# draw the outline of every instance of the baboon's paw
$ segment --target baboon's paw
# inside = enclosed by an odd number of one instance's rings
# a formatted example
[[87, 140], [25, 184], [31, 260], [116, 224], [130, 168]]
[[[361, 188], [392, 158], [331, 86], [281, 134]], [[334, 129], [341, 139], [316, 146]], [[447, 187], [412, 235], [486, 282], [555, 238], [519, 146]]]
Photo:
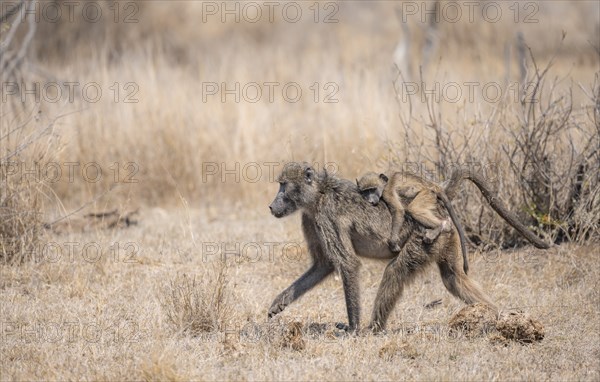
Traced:
[[389, 248], [391, 252], [395, 253], [399, 253], [401, 251], [401, 247], [399, 241], [400, 240], [389, 240], [388, 243]]
[[359, 334], [359, 330], [357, 328], [353, 328], [348, 325], [347, 324], [339, 322], [335, 324], [336, 329], [340, 330], [342, 334], [347, 335], [357, 335]]
[[271, 318], [280, 313], [285, 309], [285, 305], [281, 304], [273, 304], [270, 308], [268, 312], [268, 318]]
[[440, 233], [440, 231], [436, 229], [431, 229], [433, 230], [427, 230], [423, 238], [423, 242], [426, 244], [432, 244], [439, 235]]
[[339, 322], [335, 324], [336, 329], [342, 330], [348, 332], [350, 329], [349, 325], [348, 325], [344, 323]]
[[387, 334], [387, 331], [379, 326], [379, 325], [372, 323], [360, 332], [362, 333], [360, 334], [369, 335], [373, 335], [382, 336]]
[[443, 220], [441, 226], [441, 231], [444, 232], [451, 232], [453, 223], [452, 222], [450, 219], [445, 219], [447, 220]]

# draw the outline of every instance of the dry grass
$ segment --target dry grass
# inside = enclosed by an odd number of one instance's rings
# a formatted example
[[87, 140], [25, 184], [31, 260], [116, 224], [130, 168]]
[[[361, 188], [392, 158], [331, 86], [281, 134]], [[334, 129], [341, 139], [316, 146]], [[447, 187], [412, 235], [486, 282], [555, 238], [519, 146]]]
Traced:
[[[201, 24], [201, 3], [141, 3], [137, 23], [78, 23], [40, 25], [40, 33], [49, 38], [34, 42], [33, 55], [47, 77], [33, 70], [27, 79], [41, 83], [77, 81], [81, 86], [96, 82], [104, 93], [98, 102], [86, 102], [79, 90], [72, 102], [43, 103], [43, 112], [51, 114], [78, 111], [61, 121], [57, 132], [64, 146], [57, 158], [58, 162], [98, 162], [106, 175], [97, 183], [86, 182], [80, 175], [72, 182], [60, 181], [53, 184], [54, 192], [76, 205], [114, 185], [112, 164], [137, 163], [136, 183], [126, 183], [124, 178], [135, 168], [121, 168], [115, 197], [174, 204], [181, 194], [188, 199], [203, 201], [214, 193], [246, 203], [264, 202], [263, 191], [270, 181], [268, 163], [305, 158], [319, 163], [332, 162], [349, 178], [370, 170], [387, 170], [396, 160], [417, 162], [430, 169], [443, 158], [436, 158], [431, 134], [426, 132], [427, 108], [420, 96], [413, 105], [411, 129], [425, 140], [407, 140], [399, 114], [408, 114], [408, 103], [398, 104], [392, 83], [396, 77], [392, 62], [393, 51], [403, 35], [393, 2], [380, 2], [368, 12], [355, 2], [340, 7], [337, 24], [314, 24], [308, 16], [299, 25], [284, 22], [224, 24], [214, 20]], [[448, 161], [492, 163], [504, 169], [509, 162], [497, 143], [507, 139], [502, 127], [516, 127], [518, 102], [510, 91], [507, 104], [485, 101], [480, 87], [488, 83], [501, 84], [518, 81], [514, 25], [508, 17], [495, 25], [478, 19], [472, 23], [441, 23], [439, 57], [423, 74], [427, 89], [451, 83], [478, 82], [473, 100], [463, 96], [459, 103], [441, 102], [442, 126], [462, 154]], [[568, 76], [555, 91], [573, 90], [573, 102], [577, 109], [572, 122], [583, 124], [585, 135], [573, 137], [576, 148], [596, 133], [579, 108], [592, 103], [577, 84], [589, 91], [599, 62], [591, 47], [599, 44], [594, 34], [595, 20], [585, 23], [575, 22], [580, 17], [593, 15], [589, 4], [573, 11], [561, 5], [540, 10], [540, 22], [558, 10], [575, 13], [568, 35], [562, 47], [560, 29], [549, 33], [542, 23], [518, 25], [542, 68], [559, 51], [550, 76]], [[221, 93], [202, 98], [203, 83], [226, 83], [229, 89], [252, 82], [262, 83], [271, 81], [280, 83], [271, 103], [265, 93], [259, 102], [235, 101], [231, 96], [221, 103]], [[417, 18], [411, 18], [412, 36], [411, 57], [414, 68], [419, 65], [425, 31]], [[258, 163], [263, 175], [255, 182], [246, 181], [254, 175], [221, 178], [223, 168], [233, 169], [238, 162], [241, 173], [247, 163]], [[284, 83], [299, 83], [304, 95], [298, 103], [286, 102], [281, 93]], [[337, 84], [336, 103], [325, 103], [323, 98], [333, 90], [323, 88], [328, 83]], [[506, 74], [504, 50], [511, 49], [510, 76]], [[206, 163], [219, 163], [218, 173], [207, 175]], [[467, 142], [470, 152], [459, 147], [469, 135], [481, 138]], [[313, 83], [320, 84], [319, 102], [314, 101]], [[575, 65], [569, 53], [575, 48], [578, 53]], [[113, 86], [117, 82], [119, 90], [116, 104]], [[134, 93], [131, 103], [125, 102], [126, 95]], [[177, 13], [177, 17], [164, 17], [165, 12]], [[98, 32], [103, 36], [103, 44], [96, 41]], [[457, 49], [471, 43], [474, 49]]]
[[[312, 2], [303, 3], [302, 22], [220, 23], [218, 16], [202, 24], [202, 2], [126, 2], [140, 7], [134, 24], [112, 22], [112, 6], [126, 3], [102, 1], [103, 22], [40, 23], [20, 75], [25, 85], [73, 82], [80, 84], [71, 101], [65, 88], [59, 102], [34, 102], [32, 95], [4, 94], [0, 108], [0, 256], [5, 264], [0, 265], [0, 380], [599, 380], [600, 345], [598, 242], [600, 226], [600, 104], [598, 3], [541, 2], [536, 24], [514, 23], [507, 5], [501, 22], [443, 22], [437, 27], [437, 51], [419, 75], [428, 36], [425, 23], [410, 17], [411, 43], [401, 78], [392, 62], [393, 53], [404, 32], [394, 2], [340, 2], [337, 24], [313, 23]], [[416, 163], [425, 175], [442, 181], [453, 164], [492, 168], [494, 186], [513, 211], [534, 228], [562, 245], [547, 251], [511, 248], [522, 243], [486, 205], [472, 186], [465, 188], [455, 203], [473, 244], [471, 273], [502, 308], [522, 310], [545, 327], [544, 339], [527, 345], [452, 332], [448, 321], [464, 306], [447, 294], [434, 269], [419, 277], [398, 303], [385, 336], [345, 337], [335, 330], [335, 323], [346, 320], [341, 282], [332, 276], [269, 323], [265, 314], [273, 298], [309, 266], [298, 217], [274, 220], [266, 208], [276, 189], [272, 177], [291, 159], [331, 164], [344, 178]], [[78, 216], [91, 211], [130, 211], [140, 207], [138, 224], [119, 229], [59, 230], [40, 238], [41, 221], [53, 221], [84, 205]], [[206, 83], [246, 84], [280, 82], [272, 103], [264, 94], [259, 102], [222, 100], [220, 94], [203, 99], [201, 91]], [[430, 89], [452, 83], [478, 83], [473, 97], [450, 103], [441, 93], [429, 99], [419, 92], [408, 101], [398, 91], [402, 78]], [[517, 31], [523, 33], [538, 67], [529, 58], [527, 77], [542, 85], [530, 100], [513, 96], [514, 83], [519, 80]], [[367, 320], [385, 263], [365, 260], [361, 274], [363, 325]], [[32, 177], [6, 163], [7, 154], [21, 169], [58, 163], [63, 175], [51, 183], [36, 171]], [[284, 83], [298, 83], [304, 94], [298, 103], [287, 102], [280, 93]], [[490, 82], [509, 92], [499, 101], [486, 100], [480, 89]], [[104, 92], [98, 102], [89, 102], [80, 91], [85, 84], [97, 84]], [[94, 183], [80, 170], [93, 163], [103, 174]], [[324, 103], [328, 82], [337, 86], [336, 103]], [[286, 244], [302, 248], [299, 258], [284, 249]], [[443, 303], [425, 309], [425, 305], [439, 298]], [[72, 178], [67, 163], [78, 164]], [[320, 88], [317, 102], [313, 86]]]
[[195, 276], [191, 277], [185, 274], [175, 277], [169, 284], [163, 288], [163, 296], [161, 300], [161, 305], [169, 322], [176, 332], [196, 336], [206, 332], [212, 332], [227, 327], [227, 321], [232, 312], [230, 297], [228, 296], [225, 265], [221, 265], [220, 270], [207, 273], [201, 280], [197, 280]]
[[[5, 118], [0, 125], [0, 264], [17, 264], [32, 258], [43, 238], [44, 204], [46, 200], [45, 195], [52, 192], [46, 181], [40, 178], [38, 168], [43, 168], [53, 156], [54, 142], [52, 135], [52, 127], [56, 120], [48, 120], [24, 112], [22, 123], [7, 123]], [[26, 171], [30, 172], [28, 176], [23, 176]]]
[[[392, 315], [387, 335], [350, 338], [337, 335], [330, 327], [346, 320], [341, 281], [331, 277], [290, 307], [274, 322], [267, 322], [267, 310], [274, 297], [309, 266], [306, 252], [292, 262], [277, 245], [270, 260], [266, 246], [260, 259], [234, 261], [228, 268], [227, 290], [235, 299], [224, 327], [196, 336], [175, 330], [161, 304], [166, 286], [183, 274], [196, 275], [197, 282], [220, 264], [220, 256], [210, 254], [203, 260], [202, 243], [223, 242], [235, 249], [234, 243], [300, 242], [299, 218], [281, 221], [250, 211], [240, 211], [226, 224], [211, 223], [207, 210], [171, 211], [155, 208], [141, 211], [139, 225], [116, 231], [65, 235], [50, 238], [55, 242], [96, 242], [105, 250], [114, 242], [138, 244], [134, 262], [125, 262], [127, 251], [122, 251], [116, 262], [111, 251], [94, 263], [83, 260], [82, 246], [76, 247], [73, 263], [67, 259], [56, 262], [40, 261], [0, 269], [0, 304], [2, 311], [2, 341], [0, 346], [3, 380], [73, 379], [118, 380], [241, 380], [395, 380], [399, 379], [506, 380], [597, 380], [600, 376], [597, 360], [600, 353], [599, 306], [597, 246], [563, 245], [547, 251], [533, 249], [471, 254], [472, 275], [503, 309], [520, 309], [544, 325], [545, 339], [531, 344], [495, 343], [484, 337], [471, 338], [450, 331], [449, 321], [464, 305], [447, 292], [433, 267], [407, 289]], [[363, 323], [367, 322], [385, 262], [364, 260], [361, 272]], [[212, 283], [194, 290], [208, 298], [215, 292]], [[423, 306], [434, 299], [442, 299], [442, 304], [431, 310]], [[302, 342], [295, 331], [297, 322], [303, 325]], [[197, 247], [192, 244], [190, 231], [196, 235]]]
[[404, 358], [411, 359], [416, 359], [419, 355], [413, 346], [409, 343], [405, 341], [399, 343], [396, 339], [386, 344], [380, 349], [378, 353], [379, 357], [388, 362], [399, 356]]
[[8, 166], [0, 164], [0, 187], [2, 191], [0, 198], [0, 263], [18, 263], [27, 259], [27, 254], [31, 254], [40, 240], [40, 234], [42, 230], [42, 212], [39, 203], [39, 191], [38, 187], [20, 179], [8, 175]]

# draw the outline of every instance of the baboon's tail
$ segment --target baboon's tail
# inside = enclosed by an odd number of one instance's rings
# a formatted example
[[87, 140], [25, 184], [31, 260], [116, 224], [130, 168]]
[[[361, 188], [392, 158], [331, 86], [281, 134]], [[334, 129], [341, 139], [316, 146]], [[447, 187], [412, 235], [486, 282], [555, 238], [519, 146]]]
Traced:
[[474, 183], [479, 189], [493, 209], [506, 221], [520, 233], [537, 248], [545, 249], [550, 248], [550, 244], [546, 243], [538, 237], [519, 221], [517, 217], [513, 214], [505, 207], [497, 196], [492, 192], [485, 179], [479, 174], [466, 170], [459, 169], [454, 171], [445, 189], [446, 195], [450, 201], [455, 197], [459, 189], [460, 184], [463, 179], [468, 179]]
[[442, 192], [437, 195], [443, 203], [451, 218], [458, 232], [463, 258], [463, 267], [465, 274], [468, 274], [469, 265], [468, 264], [468, 256], [466, 244], [465, 233], [461, 223], [452, 206], [450, 201], [444, 192]]

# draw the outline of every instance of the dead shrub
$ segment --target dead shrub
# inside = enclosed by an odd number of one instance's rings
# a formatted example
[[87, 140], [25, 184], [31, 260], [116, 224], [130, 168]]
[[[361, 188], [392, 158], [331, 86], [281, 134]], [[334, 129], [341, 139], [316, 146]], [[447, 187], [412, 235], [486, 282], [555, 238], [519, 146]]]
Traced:
[[34, 110], [17, 118], [9, 113], [1, 114], [0, 133], [0, 187], [0, 264], [19, 264], [26, 260], [34, 255], [43, 234], [42, 210], [42, 197], [47, 186], [38, 172], [48, 161], [48, 153], [53, 146], [52, 128], [56, 119], [41, 123]]
[[[600, 167], [600, 75], [596, 74], [590, 89], [580, 88], [588, 100], [581, 106], [575, 106], [573, 99], [573, 84], [565, 90], [558, 90], [563, 79], [548, 80], [552, 60], [542, 69], [530, 53], [527, 71], [529, 75], [521, 85], [517, 100], [506, 100], [494, 105], [495, 111], [487, 118], [475, 116], [456, 121], [456, 128], [442, 115], [443, 103], [426, 94], [422, 98], [428, 113], [419, 120], [413, 116], [412, 103], [420, 100], [409, 100], [408, 106], [397, 97], [405, 137], [402, 149], [392, 148], [391, 167], [411, 168], [416, 165], [436, 169], [432, 172], [421, 168], [414, 169], [438, 182], [447, 179], [456, 167], [481, 172], [501, 198], [508, 201], [514, 213], [530, 228], [549, 241], [556, 243], [571, 241], [582, 243], [600, 237], [600, 177], [598, 171]], [[513, 247], [523, 245], [525, 240], [498, 217], [474, 186], [466, 186], [455, 201], [461, 207], [456, 209], [472, 243], [486, 247]], [[399, 75], [395, 85], [398, 89], [405, 80]], [[422, 88], [433, 88], [422, 77]]]
[[201, 278], [184, 274], [175, 277], [162, 290], [159, 300], [169, 324], [178, 332], [195, 337], [205, 333], [214, 332], [224, 327], [232, 312], [232, 306], [231, 297], [227, 289], [228, 284], [226, 272], [228, 268], [223, 263], [218, 268]]
[[39, 242], [42, 224], [40, 211], [39, 194], [37, 187], [29, 182], [9, 174], [9, 164], [0, 162], [0, 263], [7, 264], [20, 263], [33, 253]]

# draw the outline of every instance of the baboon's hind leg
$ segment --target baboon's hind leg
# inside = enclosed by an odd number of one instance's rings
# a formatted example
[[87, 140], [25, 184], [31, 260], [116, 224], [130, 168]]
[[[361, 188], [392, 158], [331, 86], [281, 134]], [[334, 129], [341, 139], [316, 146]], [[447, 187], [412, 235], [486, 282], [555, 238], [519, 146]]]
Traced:
[[[384, 272], [377, 294], [374, 304], [371, 323], [368, 328], [374, 332], [382, 331], [385, 328], [388, 318], [395, 305], [402, 294], [405, 286], [414, 278], [418, 270], [423, 268], [423, 264], [419, 264], [420, 261], [413, 262], [409, 257], [406, 248], [403, 248], [401, 253], [388, 264]], [[426, 257], [421, 257], [421, 261], [426, 261]]]
[[457, 264], [449, 264], [445, 259], [441, 259], [438, 264], [443, 283], [450, 293], [464, 302], [469, 305], [476, 303], [483, 303], [488, 305], [497, 311], [499, 309], [492, 301], [481, 289], [477, 282], [471, 279], [468, 275], [464, 273], [463, 268]]

